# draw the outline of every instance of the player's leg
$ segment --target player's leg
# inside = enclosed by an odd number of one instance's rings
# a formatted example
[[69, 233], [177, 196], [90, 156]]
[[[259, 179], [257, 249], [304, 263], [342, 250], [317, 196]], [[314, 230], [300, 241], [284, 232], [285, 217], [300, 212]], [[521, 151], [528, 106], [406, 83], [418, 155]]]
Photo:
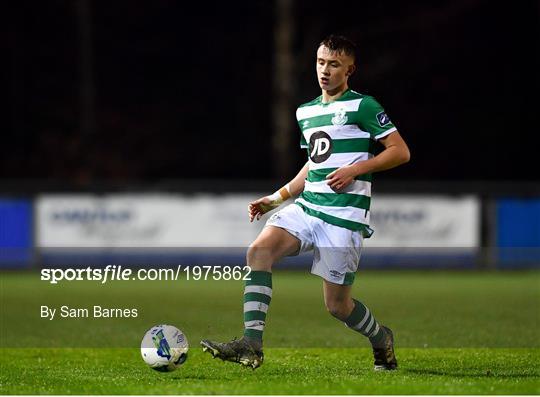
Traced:
[[270, 303], [272, 295], [272, 274], [271, 272], [273, 264], [286, 256], [291, 255], [299, 251], [300, 247], [300, 242], [298, 239], [282, 228], [274, 226], [266, 226], [257, 238], [250, 246], [246, 254], [247, 265], [251, 268], [250, 279], [246, 281], [244, 292], [244, 337], [258, 350], [262, 349], [262, 338], [265, 324], [266, 316]]
[[334, 317], [342, 321], [345, 321], [351, 313], [354, 307], [354, 303], [351, 297], [351, 285], [343, 285], [335, 284], [323, 279], [323, 293], [325, 305], [329, 313]]
[[393, 346], [393, 336], [392, 331], [388, 328], [379, 324], [369, 309], [361, 302], [351, 298], [351, 285], [341, 285], [333, 283], [323, 279], [323, 288], [325, 305], [330, 314], [336, 318], [342, 321], [350, 328], [369, 338], [374, 353], [376, 370], [392, 370], [397, 368], [397, 361], [395, 357]]
[[397, 368], [397, 361], [395, 357], [393, 346], [393, 336], [392, 331], [388, 328], [379, 324], [369, 309], [361, 302], [351, 298], [351, 285], [341, 285], [333, 283], [323, 279], [323, 288], [325, 305], [330, 314], [336, 318], [342, 321], [351, 329], [360, 333], [368, 338], [372, 346], [375, 360], [375, 370], [392, 370]]
[[362, 302], [351, 298], [351, 285], [341, 285], [330, 282], [323, 279], [323, 288], [325, 305], [330, 314], [336, 318], [344, 322], [350, 328], [369, 338], [372, 345], [378, 347], [382, 346], [386, 338], [386, 334], [383, 328], [380, 326], [371, 312]]
[[343, 285], [335, 284], [323, 279], [323, 288], [325, 305], [330, 314], [336, 318], [344, 322], [350, 328], [369, 338], [372, 345], [378, 347], [383, 346], [386, 336], [384, 329], [379, 324], [369, 309], [361, 302], [351, 298], [351, 285]]
[[[272, 295], [272, 267], [275, 262], [285, 256], [297, 253], [301, 246], [300, 240], [280, 226], [267, 225], [248, 249], [246, 257], [248, 266], [251, 268], [250, 279], [246, 281], [244, 292], [244, 336], [240, 339], [226, 343], [222, 343], [206, 340], [200, 341], [204, 351], [210, 352], [214, 357], [218, 357], [224, 360], [236, 362], [256, 368], [263, 363], [262, 340], [266, 317]], [[280, 221], [293, 228], [297, 226], [292, 218], [290, 222]], [[294, 213], [294, 208], [287, 211], [283, 210], [284, 215]]]
[[369, 309], [361, 302], [352, 298], [351, 289], [359, 263], [363, 244], [363, 235], [361, 231], [344, 228], [329, 224], [321, 220], [314, 218], [313, 222], [315, 251], [312, 273], [316, 274], [323, 278], [323, 287], [325, 304], [329, 312], [335, 317], [342, 321], [350, 328], [367, 337], [372, 345], [375, 359], [375, 369], [395, 369], [397, 365], [393, 351], [393, 336], [389, 329], [379, 324]]
[[272, 267], [275, 262], [286, 256], [291, 255], [299, 251], [300, 247], [300, 240], [284, 229], [280, 227], [269, 225], [264, 228], [259, 235], [247, 250], [246, 258], [248, 266], [254, 271], [260, 271], [271, 272]]

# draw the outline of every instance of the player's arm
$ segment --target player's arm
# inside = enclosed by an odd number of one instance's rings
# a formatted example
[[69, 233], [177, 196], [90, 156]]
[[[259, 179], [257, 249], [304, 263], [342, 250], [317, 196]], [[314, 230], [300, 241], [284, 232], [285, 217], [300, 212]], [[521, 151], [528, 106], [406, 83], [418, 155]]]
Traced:
[[384, 137], [379, 140], [385, 148], [383, 151], [376, 156], [368, 160], [359, 162], [339, 168], [327, 176], [328, 184], [332, 189], [342, 189], [348, 186], [357, 176], [370, 173], [387, 170], [396, 167], [409, 161], [410, 159], [410, 150], [397, 130]]
[[251, 222], [255, 219], [259, 220], [263, 214], [276, 208], [289, 198], [298, 195], [303, 191], [308, 171], [308, 163], [306, 163], [302, 169], [298, 173], [290, 182], [271, 195], [263, 197], [248, 204], [248, 214]]

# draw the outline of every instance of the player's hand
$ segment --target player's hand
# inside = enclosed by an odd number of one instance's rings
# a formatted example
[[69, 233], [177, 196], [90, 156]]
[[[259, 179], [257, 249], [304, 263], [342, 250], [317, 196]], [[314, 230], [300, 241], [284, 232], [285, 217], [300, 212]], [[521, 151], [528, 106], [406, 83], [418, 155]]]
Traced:
[[351, 165], [347, 166], [341, 167], [327, 175], [326, 180], [327, 178], [327, 184], [334, 190], [341, 190], [345, 188], [351, 184], [356, 176], [356, 172], [355, 168]]
[[249, 203], [248, 208], [248, 213], [251, 223], [254, 219], [259, 220], [263, 214], [273, 209], [271, 199], [267, 196], [264, 197]]

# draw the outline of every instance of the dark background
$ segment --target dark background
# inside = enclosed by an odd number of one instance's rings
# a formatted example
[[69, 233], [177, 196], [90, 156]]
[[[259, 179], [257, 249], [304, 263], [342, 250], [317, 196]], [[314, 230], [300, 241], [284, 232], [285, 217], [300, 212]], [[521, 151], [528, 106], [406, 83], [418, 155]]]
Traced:
[[538, 149], [533, 140], [537, 134], [538, 48], [540, 7], [537, 1], [496, 2], [488, 1], [411, 2], [297, 1], [292, 6], [293, 55], [291, 124], [294, 132], [290, 175], [276, 175], [271, 142], [275, 43], [276, 1], [264, 0], [225, 2], [55, 0], [51, 1], [17, 1], [2, 6], [6, 23], [3, 36], [7, 43], [6, 84], [8, 111], [0, 147], [0, 177], [4, 180], [57, 180], [69, 185], [85, 186], [99, 181], [117, 183], [171, 179], [290, 179], [305, 161], [305, 153], [298, 148], [299, 133], [294, 117], [296, 106], [321, 94], [315, 76], [315, 52], [319, 41], [331, 32], [348, 35], [359, 44], [358, 71], [349, 83], [356, 90], [378, 98], [412, 149], [411, 163], [377, 177], [381, 179], [457, 181], [539, 180]]

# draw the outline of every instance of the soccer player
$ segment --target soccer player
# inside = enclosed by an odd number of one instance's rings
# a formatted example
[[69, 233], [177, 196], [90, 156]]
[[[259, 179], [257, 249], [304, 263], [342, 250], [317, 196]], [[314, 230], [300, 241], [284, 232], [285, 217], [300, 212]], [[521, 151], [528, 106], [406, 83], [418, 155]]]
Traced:
[[[311, 272], [322, 278], [325, 304], [330, 314], [369, 339], [373, 348], [376, 370], [393, 370], [397, 368], [392, 331], [378, 322], [373, 314], [363, 303], [351, 297], [351, 288], [358, 265], [363, 239], [370, 237], [373, 231], [369, 228], [369, 215], [372, 173], [389, 169], [409, 161], [410, 155], [408, 147], [380, 104], [372, 97], [350, 90], [347, 79], [355, 72], [355, 43], [342, 36], [331, 35], [321, 42], [317, 50], [316, 71], [322, 95], [298, 108], [296, 114], [298, 123], [302, 132], [301, 147], [307, 149], [309, 159], [294, 179], [273, 194], [251, 202], [248, 207], [250, 221], [259, 220], [264, 213], [276, 208], [290, 197], [299, 195], [295, 202], [270, 217], [265, 227], [247, 251], [247, 264], [252, 268], [251, 280], [246, 282], [244, 293], [244, 337], [224, 344], [204, 339], [200, 344], [215, 357], [256, 368], [263, 363], [262, 339], [266, 316], [272, 296], [272, 265], [284, 257], [313, 249], [314, 259]], [[378, 155], [372, 154], [375, 141], [381, 142], [384, 148]]]

